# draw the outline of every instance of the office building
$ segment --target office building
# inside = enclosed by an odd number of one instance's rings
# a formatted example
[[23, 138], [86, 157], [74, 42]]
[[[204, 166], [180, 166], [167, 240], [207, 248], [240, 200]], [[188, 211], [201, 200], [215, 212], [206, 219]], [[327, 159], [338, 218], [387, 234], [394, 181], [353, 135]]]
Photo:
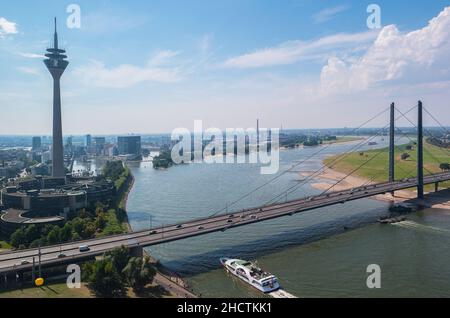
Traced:
[[140, 155], [141, 153], [141, 136], [125, 136], [123, 137], [118, 137], [118, 149], [119, 155]]
[[41, 151], [42, 149], [42, 142], [41, 137], [33, 137], [32, 140], [32, 151]]

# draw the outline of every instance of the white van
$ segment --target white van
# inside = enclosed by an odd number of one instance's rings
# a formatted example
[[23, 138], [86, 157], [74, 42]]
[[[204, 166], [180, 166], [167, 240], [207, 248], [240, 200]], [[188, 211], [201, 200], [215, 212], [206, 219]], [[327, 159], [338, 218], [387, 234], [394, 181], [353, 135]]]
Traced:
[[85, 252], [90, 251], [90, 249], [88, 245], [83, 245], [79, 247], [79, 251], [81, 252]]

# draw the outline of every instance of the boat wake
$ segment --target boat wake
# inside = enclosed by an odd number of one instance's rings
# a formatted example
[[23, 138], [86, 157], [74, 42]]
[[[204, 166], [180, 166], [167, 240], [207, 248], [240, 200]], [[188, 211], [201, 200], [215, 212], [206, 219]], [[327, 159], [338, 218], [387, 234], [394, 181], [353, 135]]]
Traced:
[[267, 294], [270, 296], [274, 298], [299, 298], [289, 293], [282, 289], [280, 289], [278, 290]]
[[439, 228], [437, 227], [420, 224], [413, 221], [412, 221], [406, 220], [408, 221], [404, 221], [392, 224], [393, 225], [409, 229], [426, 232], [440, 234], [446, 235], [450, 235], [450, 230], [446, 229]]

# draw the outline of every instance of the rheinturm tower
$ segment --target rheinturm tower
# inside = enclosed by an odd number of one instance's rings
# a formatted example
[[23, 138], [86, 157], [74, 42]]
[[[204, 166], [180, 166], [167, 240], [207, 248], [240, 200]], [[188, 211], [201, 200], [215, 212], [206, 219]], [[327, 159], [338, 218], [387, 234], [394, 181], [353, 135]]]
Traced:
[[53, 78], [53, 134], [52, 157], [52, 177], [64, 178], [65, 176], [62, 129], [61, 108], [60, 79], [69, 63], [66, 59], [65, 50], [60, 49], [58, 46], [58, 39], [56, 23], [56, 17], [55, 20], [55, 27], [53, 48], [47, 49], [47, 54], [44, 55], [48, 58], [44, 62]]

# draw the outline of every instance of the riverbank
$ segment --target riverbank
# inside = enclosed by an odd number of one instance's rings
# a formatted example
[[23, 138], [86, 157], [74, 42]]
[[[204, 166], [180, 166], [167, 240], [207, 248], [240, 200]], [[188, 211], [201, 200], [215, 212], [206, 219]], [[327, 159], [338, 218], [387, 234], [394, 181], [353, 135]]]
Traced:
[[[361, 176], [348, 176], [344, 173], [330, 168], [326, 168], [322, 173], [318, 174], [315, 178], [318, 182], [312, 183], [311, 186], [317, 190], [326, 191], [341, 191], [365, 185], [369, 185], [377, 182], [375, 182]], [[370, 198], [385, 202], [402, 202], [413, 199], [417, 195], [415, 195], [414, 191], [408, 190], [401, 190], [395, 192], [395, 198], [390, 193], [378, 195]], [[303, 177], [309, 177], [313, 173], [299, 173]], [[338, 184], [334, 185], [336, 182], [340, 182]]]
[[[323, 191], [340, 191], [380, 182], [387, 181], [389, 148], [372, 150], [347, 154], [340, 154], [328, 157], [323, 160], [324, 169], [320, 174], [315, 177], [316, 182], [310, 185], [314, 188]], [[414, 145], [402, 145], [395, 148], [395, 165], [396, 173], [395, 175], [398, 180], [409, 177], [415, 177], [416, 173], [415, 169], [416, 163], [414, 159], [408, 159], [417, 157], [417, 153]], [[448, 158], [443, 150], [426, 142], [424, 145], [425, 150], [424, 155], [424, 167], [428, 173], [433, 173], [440, 172], [439, 161], [444, 162]], [[418, 195], [414, 188], [396, 191], [393, 197], [391, 193], [381, 194], [370, 198], [385, 202], [393, 202], [397, 203], [414, 200]], [[426, 205], [431, 208], [444, 209], [449, 210], [450, 199], [446, 201], [439, 200], [437, 204], [431, 197], [429, 204]], [[424, 188], [431, 194], [434, 190], [434, 185], [429, 185]], [[313, 174], [312, 173], [301, 173], [302, 178], [311, 176]], [[402, 155], [406, 153], [410, 156], [407, 160], [402, 159]], [[355, 167], [362, 167], [358, 171], [354, 172]], [[443, 184], [444, 188], [448, 186], [449, 182]], [[347, 175], [353, 171], [353, 175]], [[366, 161], [367, 165], [363, 165]]]
[[[170, 293], [170, 296], [184, 298], [198, 298], [198, 297], [184, 280], [170, 271], [159, 263], [157, 259], [153, 258], [148, 252], [144, 251], [147, 256], [149, 256], [153, 263], [156, 270], [156, 274], [154, 278], [154, 283], [158, 286], [163, 288], [166, 292]], [[124, 191], [117, 207], [125, 213], [126, 217], [123, 223], [127, 228], [127, 232], [133, 232], [132, 228], [129, 222], [129, 219], [127, 213], [127, 204], [129, 195], [132, 190], [135, 183], [135, 178], [130, 169], [126, 167], [127, 170], [131, 179], [128, 183], [126, 191]]]
[[121, 199], [118, 205], [118, 208], [125, 212], [126, 217], [122, 224], [124, 224], [126, 228], [128, 233], [132, 232], [132, 230], [131, 226], [129, 222], [128, 216], [126, 212], [126, 207], [128, 199], [128, 197], [134, 185], [135, 181], [135, 179], [133, 175], [129, 169], [127, 168], [128, 169], [131, 180], [129, 180], [127, 187], [127, 188], [123, 194]]
[[[385, 148], [339, 154], [328, 157], [323, 160], [324, 166], [346, 174], [354, 172], [353, 175], [377, 182], [382, 182], [388, 180], [389, 176], [389, 147]], [[415, 144], [411, 142], [406, 144], [396, 146], [394, 151], [395, 169], [395, 179], [400, 180], [417, 176], [417, 148]], [[424, 142], [424, 154], [423, 152], [425, 174], [438, 173], [442, 171], [440, 164], [449, 161], [450, 151], [437, 147], [427, 142]], [[353, 172], [356, 167], [360, 167], [357, 171]], [[429, 190], [433, 187], [428, 186]], [[450, 182], [446, 184], [450, 186]]]
[[335, 140], [331, 140], [325, 141], [322, 143], [323, 145], [338, 144], [344, 144], [362, 140], [367, 139], [366, 137], [352, 136], [345, 136], [341, 137], [337, 137], [337, 139]]
[[[374, 182], [359, 176], [350, 176], [342, 181], [341, 180], [346, 177], [346, 174], [329, 168], [315, 178], [323, 181], [321, 182], [312, 183], [311, 186], [316, 189], [323, 191], [327, 190], [332, 191], [341, 191], [364, 185], [370, 185]], [[417, 197], [417, 191], [410, 189], [396, 191], [394, 196], [390, 193], [382, 194], [371, 197], [370, 199], [386, 202], [400, 203], [408, 201], [415, 201]], [[429, 208], [446, 210], [450, 210], [450, 190], [442, 190], [437, 194], [435, 196], [433, 192], [427, 192], [426, 206]], [[307, 177], [311, 175], [311, 173], [301, 173], [301, 177]], [[335, 186], [332, 185], [340, 180], [342, 182]]]
[[343, 137], [339, 137], [335, 140], [331, 140], [323, 141], [320, 145], [310, 146], [304, 146], [303, 144], [299, 144], [294, 147], [280, 146], [280, 150], [286, 151], [285, 150], [299, 149], [319, 147], [323, 147], [331, 145], [343, 145], [357, 141], [359, 141], [367, 139], [367, 137], [351, 136], [345, 136]]

